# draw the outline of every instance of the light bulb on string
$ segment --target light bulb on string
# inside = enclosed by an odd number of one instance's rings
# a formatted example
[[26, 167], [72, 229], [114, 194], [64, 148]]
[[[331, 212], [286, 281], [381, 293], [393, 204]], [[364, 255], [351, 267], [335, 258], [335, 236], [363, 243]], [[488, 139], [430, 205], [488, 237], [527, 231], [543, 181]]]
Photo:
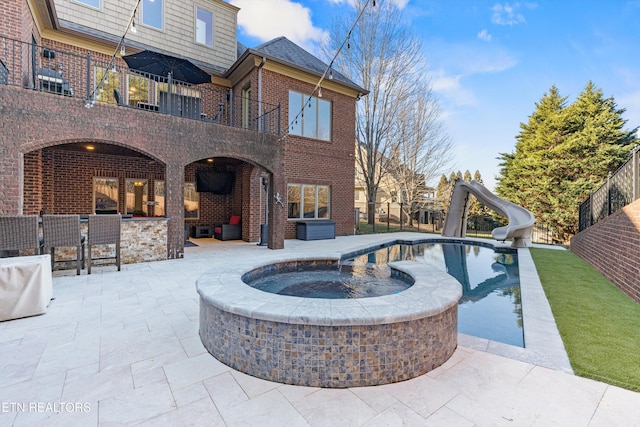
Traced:
[[123, 45], [122, 43], [120, 52], [121, 56], [124, 56], [126, 52], [126, 49], [124, 43]]
[[109, 84], [108, 72], [105, 72], [104, 83], [105, 84]]
[[130, 33], [136, 34], [137, 32], [137, 30], [135, 24], [135, 19], [133, 19], [132, 22], [130, 31], [132, 32]]
[[114, 73], [118, 72], [117, 71], [116, 64], [112, 64], [112, 70], [110, 70]]
[[321, 87], [319, 87], [318, 96], [320, 98], [322, 98], [322, 91]]
[[333, 80], [333, 72], [331, 68], [329, 71], [329, 77], [327, 77], [331, 80]]

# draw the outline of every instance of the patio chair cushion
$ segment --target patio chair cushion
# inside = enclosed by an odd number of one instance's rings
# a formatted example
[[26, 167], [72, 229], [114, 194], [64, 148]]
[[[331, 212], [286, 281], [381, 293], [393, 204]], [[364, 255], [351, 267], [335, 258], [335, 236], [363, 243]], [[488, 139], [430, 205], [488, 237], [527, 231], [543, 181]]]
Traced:
[[240, 224], [241, 218], [240, 216], [236, 215], [231, 215], [229, 222], [230, 225], [236, 225]]

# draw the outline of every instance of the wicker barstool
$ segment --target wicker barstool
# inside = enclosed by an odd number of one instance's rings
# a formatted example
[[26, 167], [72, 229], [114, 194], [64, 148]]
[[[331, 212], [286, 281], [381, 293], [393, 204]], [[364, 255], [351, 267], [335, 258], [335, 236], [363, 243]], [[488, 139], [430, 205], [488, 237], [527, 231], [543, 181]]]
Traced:
[[38, 232], [38, 217], [29, 215], [21, 216], [0, 216], [0, 251], [18, 251], [28, 249], [34, 249], [34, 255], [39, 255], [41, 250]]
[[[121, 215], [89, 215], [88, 220], [88, 274], [91, 274], [92, 260], [115, 259], [116, 265], [119, 272], [121, 270], [120, 251], [121, 219]], [[115, 244], [115, 257], [92, 258], [92, 247], [98, 245], [110, 245]]]
[[50, 248], [52, 271], [55, 264], [55, 247], [76, 247], [77, 274], [79, 275], [82, 267], [84, 269], [84, 236], [81, 235], [80, 228], [80, 215], [43, 215], [42, 220], [43, 226], [44, 248]]

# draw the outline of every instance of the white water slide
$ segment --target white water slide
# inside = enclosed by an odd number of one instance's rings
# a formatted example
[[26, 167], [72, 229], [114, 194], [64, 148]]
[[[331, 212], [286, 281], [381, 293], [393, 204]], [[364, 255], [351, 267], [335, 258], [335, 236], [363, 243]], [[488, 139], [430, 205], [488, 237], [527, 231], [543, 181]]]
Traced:
[[445, 223], [442, 232], [443, 237], [465, 237], [466, 233], [469, 202], [469, 194], [473, 194], [481, 203], [507, 218], [509, 222], [507, 226], [497, 228], [492, 231], [493, 238], [500, 241], [512, 240], [512, 247], [528, 247], [531, 243], [531, 236], [535, 219], [532, 213], [523, 207], [503, 199], [494, 194], [481, 184], [474, 180], [470, 182], [458, 180], [455, 184], [448, 212], [445, 219]]

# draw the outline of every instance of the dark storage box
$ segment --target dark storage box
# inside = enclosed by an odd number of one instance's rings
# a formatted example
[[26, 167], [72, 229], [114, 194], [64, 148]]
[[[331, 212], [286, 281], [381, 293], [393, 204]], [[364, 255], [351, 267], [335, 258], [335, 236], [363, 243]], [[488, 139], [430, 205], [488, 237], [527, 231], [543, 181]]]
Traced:
[[192, 237], [195, 238], [210, 237], [208, 238], [213, 237], [213, 227], [211, 226], [193, 226], [191, 227], [192, 233]]
[[331, 239], [335, 239], [335, 222], [327, 220], [317, 220], [313, 221], [298, 221], [296, 224], [296, 238], [302, 240], [310, 240]]

